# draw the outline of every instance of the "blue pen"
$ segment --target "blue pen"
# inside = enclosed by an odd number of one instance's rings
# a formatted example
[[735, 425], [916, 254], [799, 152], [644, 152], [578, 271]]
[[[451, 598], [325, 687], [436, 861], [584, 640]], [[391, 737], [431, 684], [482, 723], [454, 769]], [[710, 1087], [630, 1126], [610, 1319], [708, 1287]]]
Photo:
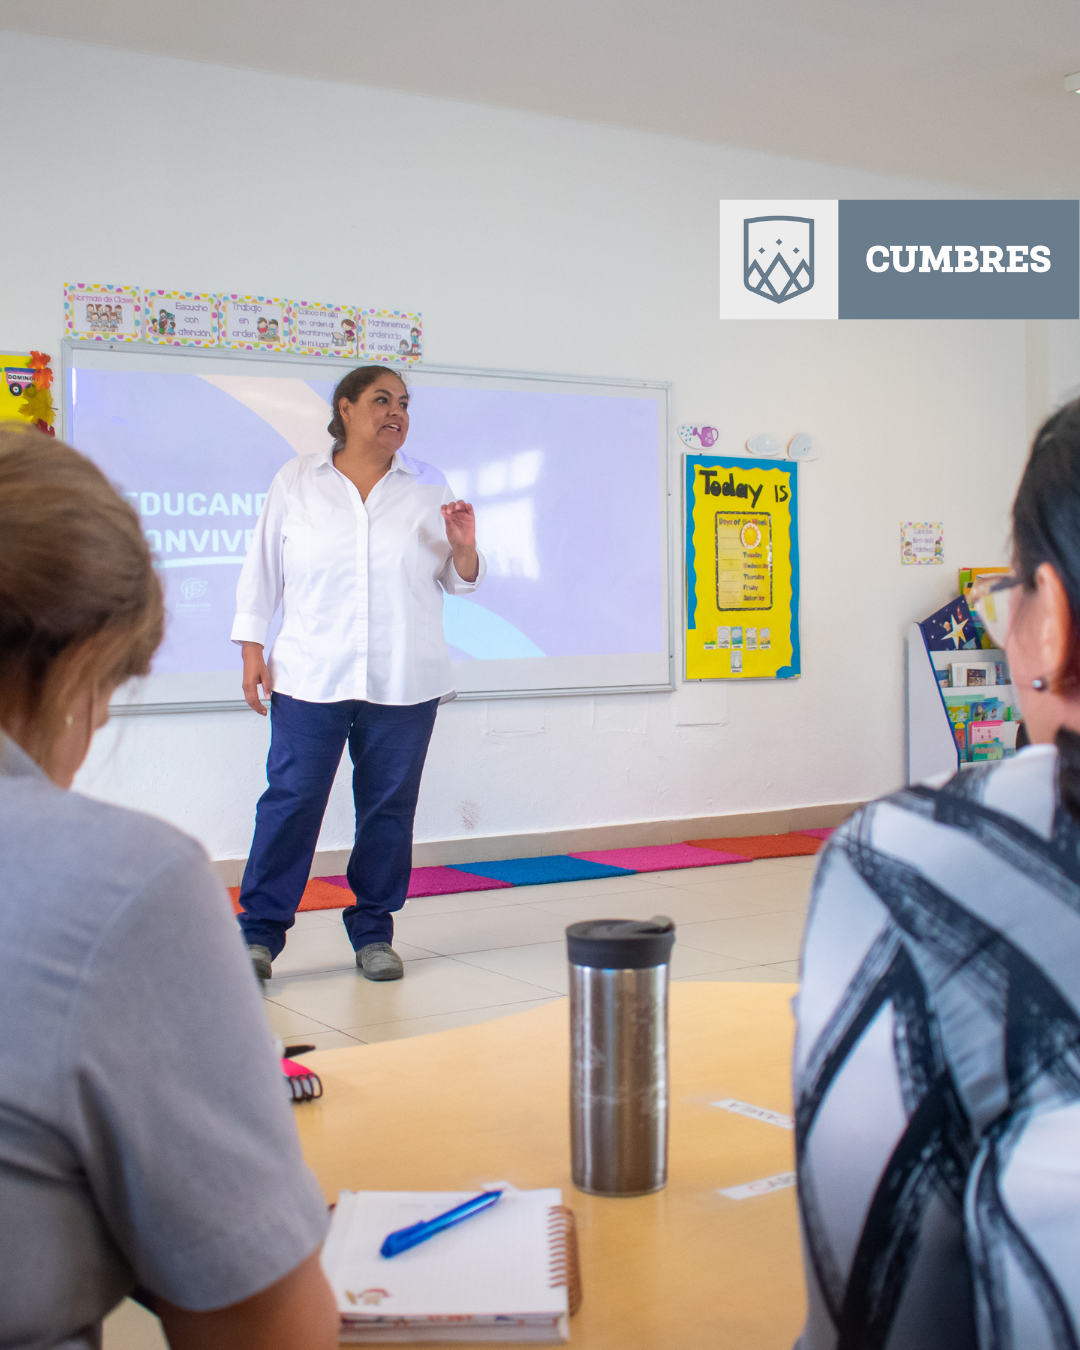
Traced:
[[428, 1221], [424, 1221], [392, 1232], [385, 1239], [380, 1249], [382, 1257], [390, 1258], [419, 1244], [441, 1231], [457, 1224], [493, 1205], [503, 1194], [502, 1189], [484, 1192], [456, 1207]]

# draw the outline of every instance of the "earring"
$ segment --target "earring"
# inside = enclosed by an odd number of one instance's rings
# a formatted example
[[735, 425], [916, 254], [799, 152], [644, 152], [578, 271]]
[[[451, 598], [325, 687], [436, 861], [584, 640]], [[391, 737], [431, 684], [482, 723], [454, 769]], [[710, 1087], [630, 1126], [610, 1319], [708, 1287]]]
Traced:
[[73, 715], [69, 714], [66, 717], [66, 725], [69, 727], [73, 725], [74, 719]]
[[1047, 680], [1040, 678], [1032, 679], [1032, 688], [1040, 692], [1045, 691], [1048, 687]]

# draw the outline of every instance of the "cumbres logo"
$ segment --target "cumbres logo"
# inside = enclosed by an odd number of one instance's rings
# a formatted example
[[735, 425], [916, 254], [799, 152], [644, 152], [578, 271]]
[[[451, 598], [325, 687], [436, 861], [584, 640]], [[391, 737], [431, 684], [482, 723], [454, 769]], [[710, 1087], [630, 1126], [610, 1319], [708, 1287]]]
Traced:
[[746, 289], [775, 303], [780, 304], [810, 290], [814, 284], [814, 220], [806, 217], [776, 215], [744, 219], [744, 284]]
[[874, 245], [866, 251], [866, 266], [871, 272], [882, 273], [891, 270], [899, 273], [930, 272], [969, 274], [977, 273], [1040, 274], [1048, 272], [1051, 267], [1050, 247], [1043, 245], [948, 245]]

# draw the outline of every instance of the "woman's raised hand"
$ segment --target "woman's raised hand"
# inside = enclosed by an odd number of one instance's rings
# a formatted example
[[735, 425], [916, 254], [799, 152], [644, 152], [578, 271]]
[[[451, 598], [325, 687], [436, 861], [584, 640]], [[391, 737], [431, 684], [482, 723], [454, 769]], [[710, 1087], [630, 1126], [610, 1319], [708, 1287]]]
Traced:
[[475, 545], [475, 519], [472, 505], [461, 500], [442, 506], [441, 511], [444, 519], [447, 537], [453, 551], [454, 565], [459, 577], [466, 582], [474, 582], [479, 574], [479, 561]]
[[458, 500], [442, 507], [448, 541], [456, 553], [458, 549], [475, 549], [475, 519], [472, 505], [462, 500]]
[[267, 711], [260, 699], [259, 688], [261, 685], [264, 697], [269, 698], [272, 692], [272, 679], [264, 657], [264, 649], [262, 644], [251, 642], [242, 642], [243, 674], [242, 688], [245, 699], [250, 707], [259, 714], [265, 716]]

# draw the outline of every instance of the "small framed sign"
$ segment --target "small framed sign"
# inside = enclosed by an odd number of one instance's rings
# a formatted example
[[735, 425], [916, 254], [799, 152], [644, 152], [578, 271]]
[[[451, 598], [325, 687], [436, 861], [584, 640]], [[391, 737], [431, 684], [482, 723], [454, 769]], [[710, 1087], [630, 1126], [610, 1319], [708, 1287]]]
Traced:
[[144, 340], [163, 345], [217, 346], [219, 341], [220, 297], [216, 294], [160, 289], [143, 291], [144, 307]]
[[142, 338], [143, 310], [141, 292], [135, 287], [82, 283], [69, 283], [64, 286], [64, 307], [66, 336], [85, 341], [112, 342], [139, 342]]
[[221, 297], [220, 345], [243, 350], [289, 349], [291, 329], [289, 303], [281, 299], [247, 295], [226, 294]]
[[358, 345], [358, 316], [355, 308], [338, 305], [301, 301], [290, 304], [288, 315], [293, 351], [310, 355], [331, 355], [356, 358]]
[[415, 364], [422, 360], [422, 326], [420, 313], [367, 308], [361, 311], [362, 331], [362, 355], [369, 360], [392, 363]]
[[942, 522], [903, 522], [901, 528], [901, 564], [912, 566], [940, 565], [944, 564], [944, 528]]

